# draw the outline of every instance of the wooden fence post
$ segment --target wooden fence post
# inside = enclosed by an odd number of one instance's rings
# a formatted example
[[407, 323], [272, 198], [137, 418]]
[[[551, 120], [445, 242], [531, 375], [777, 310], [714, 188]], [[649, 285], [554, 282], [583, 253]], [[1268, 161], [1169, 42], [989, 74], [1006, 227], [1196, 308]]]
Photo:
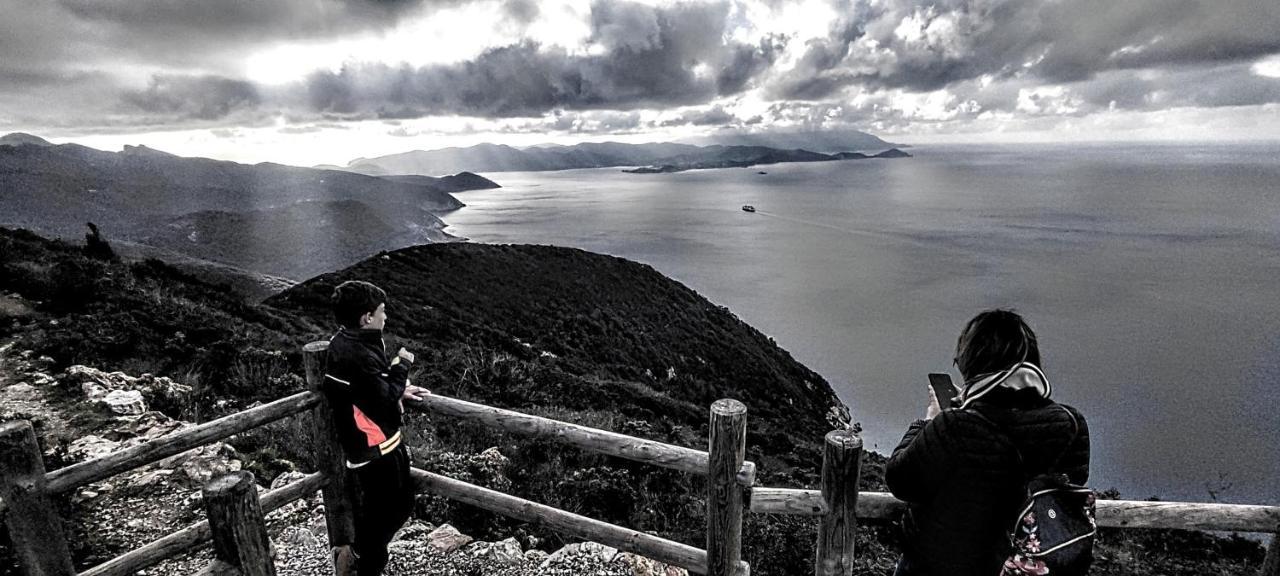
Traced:
[[710, 410], [707, 515], [707, 563], [709, 576], [735, 576], [741, 557], [741, 540], [743, 509], [742, 487], [737, 483], [737, 476], [745, 457], [746, 419], [747, 406], [736, 400], [723, 398], [713, 403]]
[[59, 517], [46, 491], [45, 470], [41, 452], [31, 423], [25, 420], [0, 423], [0, 498], [4, 501], [6, 509], [5, 519], [15, 555], [23, 574], [30, 576], [72, 576], [76, 574]]
[[212, 535], [215, 560], [235, 568], [241, 576], [276, 576], [274, 561], [253, 475], [247, 471], [231, 472], [212, 480], [205, 485], [202, 493]]
[[1272, 534], [1272, 540], [1267, 550], [1263, 566], [1260, 571], [1260, 576], [1280, 576], [1280, 531]]
[[828, 510], [821, 520], [818, 534], [815, 572], [816, 576], [851, 576], [854, 570], [854, 553], [856, 529], [856, 510], [862, 450], [862, 441], [853, 431], [841, 429], [829, 432], [825, 436], [824, 455], [821, 476], [821, 493]]
[[[327, 530], [335, 569], [335, 576], [349, 576], [354, 570], [352, 547], [354, 543], [354, 521], [351, 491], [344, 457], [333, 422], [331, 409], [326, 396], [313, 412], [315, 434], [313, 436], [316, 471], [323, 472], [327, 480], [322, 491], [325, 509]], [[310, 390], [323, 394], [323, 383], [328, 341], [317, 341], [306, 344], [303, 349], [306, 377]]]

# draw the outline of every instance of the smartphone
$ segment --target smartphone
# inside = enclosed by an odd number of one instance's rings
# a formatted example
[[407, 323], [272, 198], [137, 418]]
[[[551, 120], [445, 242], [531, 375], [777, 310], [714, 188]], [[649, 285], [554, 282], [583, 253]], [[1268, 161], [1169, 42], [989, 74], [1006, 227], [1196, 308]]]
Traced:
[[951, 400], [957, 392], [952, 384], [951, 375], [944, 373], [930, 373], [927, 377], [942, 410], [946, 410], [952, 407]]

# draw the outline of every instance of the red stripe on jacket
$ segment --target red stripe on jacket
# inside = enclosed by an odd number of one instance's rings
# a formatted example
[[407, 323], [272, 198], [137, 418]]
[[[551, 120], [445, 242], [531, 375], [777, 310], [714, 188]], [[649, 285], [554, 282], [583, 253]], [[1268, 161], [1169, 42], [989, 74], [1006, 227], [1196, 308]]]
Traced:
[[352, 405], [356, 427], [365, 434], [367, 441], [367, 446], [372, 447], [378, 446], [387, 439], [380, 427], [369, 418], [357, 407]]

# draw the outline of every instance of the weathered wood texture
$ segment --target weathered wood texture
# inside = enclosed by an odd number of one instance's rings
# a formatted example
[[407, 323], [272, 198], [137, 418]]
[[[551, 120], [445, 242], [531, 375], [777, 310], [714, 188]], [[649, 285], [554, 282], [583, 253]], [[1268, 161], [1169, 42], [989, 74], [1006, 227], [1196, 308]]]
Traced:
[[275, 576], [273, 553], [259, 501], [253, 473], [245, 471], [237, 471], [215, 478], [206, 484], [202, 492], [206, 511], [211, 530], [215, 558], [237, 568], [243, 576]]
[[[303, 353], [306, 377], [310, 390], [321, 395], [322, 399], [313, 413], [314, 429], [313, 438], [316, 470], [323, 472], [329, 480], [322, 491], [325, 508], [327, 531], [331, 548], [347, 554], [354, 542], [353, 487], [344, 462], [344, 457], [333, 422], [332, 411], [327, 400], [323, 395], [323, 384], [328, 341], [316, 341], [304, 346]], [[346, 572], [349, 567], [344, 563], [336, 563], [334, 567], [336, 576], [349, 576]], [[338, 558], [338, 554], [332, 554], [331, 558]]]
[[[202, 521], [96, 566], [80, 574], [80, 576], [127, 576], [156, 565], [165, 560], [197, 548], [211, 540], [212, 532], [208, 521]], [[263, 494], [259, 500], [263, 515], [305, 497], [320, 488], [326, 480], [321, 473], [313, 473], [298, 481]]]
[[756, 514], [781, 514], [788, 515], [821, 516], [827, 513], [828, 507], [820, 491], [813, 490], [778, 488], [755, 487], [751, 489], [749, 500], [749, 512]]
[[835, 430], [825, 435], [824, 457], [821, 474], [821, 495], [829, 511], [821, 520], [818, 533], [815, 572], [816, 576], [852, 576], [854, 569], [854, 548], [857, 522], [856, 511], [862, 447], [862, 440], [852, 430]]
[[24, 420], [0, 423], [0, 496], [6, 504], [8, 513], [5, 519], [14, 555], [23, 573], [29, 576], [73, 576], [75, 572], [60, 520], [48, 496], [42, 455], [31, 422]]
[[[432, 394], [420, 402], [412, 402], [412, 406], [437, 414], [471, 420], [515, 434], [549, 439], [590, 451], [694, 474], [706, 474], [709, 456], [707, 452], [634, 437], [574, 424]], [[744, 486], [753, 485], [755, 477], [755, 463], [744, 462], [737, 475], [737, 481]]]
[[1272, 536], [1272, 540], [1267, 550], [1263, 565], [1259, 572], [1260, 576], [1280, 576], [1280, 531]]
[[48, 490], [52, 493], [61, 493], [111, 476], [118, 473], [150, 464], [181, 452], [220, 440], [244, 431], [312, 408], [320, 401], [319, 397], [311, 392], [301, 392], [264, 405], [162, 436], [146, 443], [115, 452], [106, 456], [62, 468], [47, 474]]
[[713, 403], [710, 410], [709, 441], [709, 459], [707, 471], [707, 573], [711, 576], [732, 576], [740, 563], [743, 507], [743, 490], [736, 480], [736, 475], [741, 468], [745, 453], [746, 425], [747, 406], [736, 400], [722, 399]]
[[[1243, 505], [1204, 503], [1097, 500], [1097, 522], [1100, 527], [1127, 528], [1157, 528], [1268, 533], [1280, 531], [1280, 506]], [[814, 515], [810, 510], [816, 500], [821, 499], [821, 492], [814, 490], [793, 490], [761, 487], [754, 489], [754, 493], [767, 495], [759, 500], [753, 495], [751, 512], [758, 513]], [[890, 520], [898, 518], [906, 508], [906, 504], [886, 492], [860, 492], [857, 504], [857, 517], [863, 519]]]
[[1160, 502], [1106, 500], [1097, 500], [1097, 521], [1099, 526], [1109, 527], [1158, 528], [1188, 529], [1211, 531], [1276, 532], [1280, 527], [1280, 506], [1240, 505], [1205, 503]]
[[[644, 556], [700, 574], [705, 574], [707, 569], [707, 556], [704, 550], [644, 533], [575, 514], [436, 474], [413, 468], [411, 474], [419, 491], [430, 493], [507, 516], [518, 520], [548, 527], [564, 534], [597, 542]], [[747, 570], [744, 563], [740, 570]]]

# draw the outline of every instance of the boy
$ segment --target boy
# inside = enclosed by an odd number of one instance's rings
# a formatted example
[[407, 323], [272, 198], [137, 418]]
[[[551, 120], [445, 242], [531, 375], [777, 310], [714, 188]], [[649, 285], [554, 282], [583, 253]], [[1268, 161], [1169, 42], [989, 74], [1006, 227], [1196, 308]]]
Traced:
[[402, 347], [394, 358], [388, 360], [382, 335], [386, 319], [386, 292], [371, 283], [360, 281], [348, 281], [337, 286], [332, 295], [333, 314], [342, 327], [329, 341], [324, 389], [331, 406], [334, 423], [349, 468], [354, 471], [355, 561], [358, 576], [379, 576], [388, 561], [387, 544], [412, 513], [415, 492], [410, 479], [407, 449], [401, 443], [402, 399], [421, 400], [428, 390], [408, 384], [408, 369], [415, 356]]

